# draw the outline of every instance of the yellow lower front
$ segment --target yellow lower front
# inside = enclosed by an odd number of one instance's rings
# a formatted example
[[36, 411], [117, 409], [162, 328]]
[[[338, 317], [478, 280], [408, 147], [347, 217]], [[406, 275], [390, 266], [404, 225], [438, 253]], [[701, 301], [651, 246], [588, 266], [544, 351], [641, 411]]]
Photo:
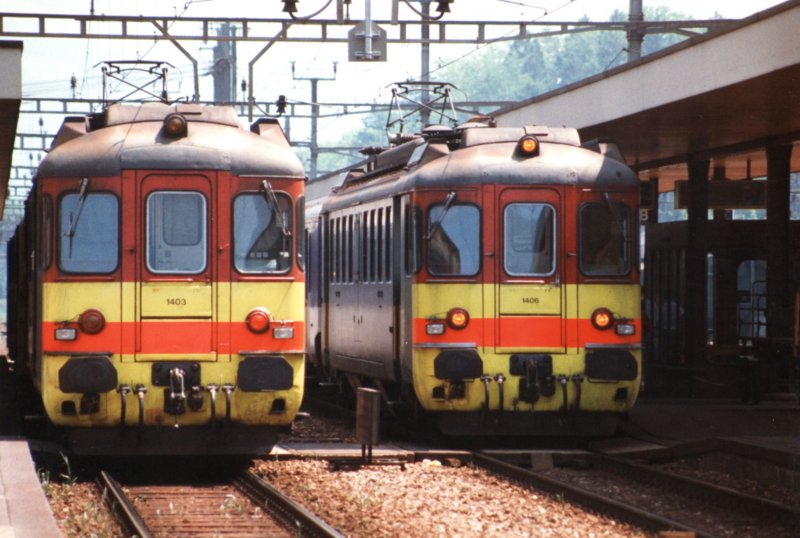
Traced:
[[[202, 426], [212, 423], [212, 403], [211, 394], [205, 387], [217, 384], [220, 388], [216, 397], [215, 415], [218, 422], [226, 418], [226, 396], [221, 387], [226, 384], [235, 385], [230, 397], [230, 421], [235, 424], [253, 426], [261, 425], [286, 426], [290, 424], [299, 410], [303, 394], [305, 371], [304, 358], [302, 354], [283, 355], [293, 369], [293, 385], [290, 389], [260, 392], [245, 392], [236, 388], [238, 363], [244, 358], [239, 354], [230, 362], [205, 362], [201, 364], [202, 403], [196, 411], [186, 407], [185, 413], [177, 414], [166, 413], [164, 408], [166, 387], [152, 385], [152, 363], [121, 361], [119, 356], [112, 356], [112, 363], [117, 371], [119, 385], [126, 385], [132, 389], [139, 384], [147, 388], [144, 398], [144, 426]], [[121, 392], [114, 390], [99, 394], [99, 403], [96, 412], [80, 413], [82, 394], [63, 393], [59, 386], [59, 371], [68, 360], [69, 356], [46, 356], [43, 361], [42, 398], [47, 415], [55, 425], [65, 427], [112, 427], [121, 425], [123, 404]], [[125, 398], [125, 425], [139, 425], [139, 400], [132, 390]], [[286, 401], [282, 412], [273, 412], [273, 402], [279, 399]]]
[[[593, 412], [626, 412], [632, 407], [637, 398], [640, 387], [641, 367], [635, 379], [628, 381], [599, 381], [587, 379], [584, 375], [585, 351], [571, 349], [565, 354], [552, 354], [553, 377], [566, 376], [567, 408], [575, 410], [578, 397], [578, 390], [572, 376], [582, 376], [579, 410]], [[415, 392], [422, 407], [429, 411], [460, 411], [464, 412], [484, 410], [486, 399], [485, 385], [481, 379], [465, 379], [465, 394], [463, 398], [434, 398], [434, 388], [444, 387], [444, 395], [449, 394], [450, 382], [436, 378], [434, 374], [434, 360], [440, 349], [415, 349], [413, 356], [413, 382]], [[479, 353], [483, 362], [483, 375], [492, 377], [489, 383], [489, 410], [499, 410], [501, 385], [497, 380], [498, 374], [502, 375], [503, 411], [558, 411], [564, 408], [564, 397], [561, 385], [557, 382], [553, 396], [541, 396], [534, 404], [519, 399], [520, 376], [510, 374], [510, 354]], [[641, 365], [641, 350], [630, 350], [639, 365]], [[617, 399], [618, 389], [627, 389], [627, 396], [623, 399]]]

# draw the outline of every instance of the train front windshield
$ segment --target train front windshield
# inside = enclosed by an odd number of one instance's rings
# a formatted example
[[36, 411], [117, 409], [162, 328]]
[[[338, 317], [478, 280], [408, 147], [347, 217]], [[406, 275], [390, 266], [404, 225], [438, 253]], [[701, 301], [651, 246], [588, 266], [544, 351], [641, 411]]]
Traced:
[[118, 251], [119, 202], [112, 193], [90, 193], [82, 196], [76, 193], [69, 193], [62, 198], [60, 204], [60, 223], [59, 268], [66, 273], [93, 273], [100, 274], [111, 273], [117, 268], [119, 259]]
[[536, 203], [511, 203], [504, 209], [504, 247], [503, 258], [505, 271], [511, 276], [534, 277], [551, 275], [555, 270], [556, 253], [555, 248], [555, 209], [548, 204]]
[[631, 268], [631, 245], [630, 208], [625, 204], [605, 202], [587, 203], [581, 208], [579, 218], [580, 268], [582, 273], [588, 276], [622, 276], [628, 274]]
[[428, 260], [427, 267], [430, 274], [440, 276], [474, 276], [480, 271], [480, 212], [477, 207], [469, 205], [454, 205], [448, 208], [444, 205], [435, 205], [429, 210], [428, 235]]
[[284, 273], [290, 270], [292, 259], [291, 231], [292, 225], [291, 198], [283, 193], [277, 193], [275, 198], [279, 211], [268, 202], [262, 193], [246, 193], [236, 197], [234, 204], [234, 261], [236, 269], [242, 273]]

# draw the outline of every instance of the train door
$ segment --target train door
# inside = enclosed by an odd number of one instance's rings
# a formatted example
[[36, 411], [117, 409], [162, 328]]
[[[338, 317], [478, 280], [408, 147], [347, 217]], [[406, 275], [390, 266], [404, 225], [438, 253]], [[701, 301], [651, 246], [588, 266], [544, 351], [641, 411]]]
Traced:
[[358, 278], [359, 256], [357, 239], [360, 227], [360, 217], [356, 213], [334, 214], [330, 217], [331, 256], [331, 268], [329, 273], [328, 342], [333, 368], [352, 369], [350, 351], [361, 336], [356, 332], [358, 290], [355, 284]]
[[215, 211], [212, 179], [204, 175], [180, 175], [144, 174], [140, 183], [137, 233], [139, 278], [136, 284], [136, 333], [135, 354], [136, 360], [162, 360], [172, 358], [187, 361], [217, 360], [215, 250], [210, 247], [217, 244]]
[[391, 206], [382, 206], [368, 208], [361, 215], [361, 245], [357, 309], [355, 314], [354, 339], [358, 343], [354, 348], [354, 355], [361, 360], [369, 363], [370, 375], [385, 379], [394, 379], [393, 327], [394, 323], [393, 300], [393, 289], [391, 279]]
[[500, 241], [497, 250], [498, 313], [497, 352], [533, 351], [550, 352], [564, 352], [566, 348], [564, 313], [567, 287], [564, 283], [563, 265], [560, 261], [563, 242], [560, 227], [561, 199], [557, 190], [545, 188], [509, 188], [501, 191], [497, 211]]

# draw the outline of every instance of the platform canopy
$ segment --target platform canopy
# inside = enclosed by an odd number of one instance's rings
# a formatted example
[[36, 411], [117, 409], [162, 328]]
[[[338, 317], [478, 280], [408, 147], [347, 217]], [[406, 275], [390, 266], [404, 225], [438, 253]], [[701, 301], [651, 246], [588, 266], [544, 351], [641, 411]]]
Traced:
[[21, 41], [0, 41], [0, 218], [2, 218], [6, 199], [15, 137], [22, 95], [21, 72], [21, 60], [23, 45]]
[[[721, 169], [726, 179], [744, 179], [766, 176], [765, 145], [773, 143], [799, 143], [800, 133], [800, 50], [798, 39], [800, 27], [800, 0], [791, 0], [737, 22], [728, 27], [686, 40], [677, 45], [577, 83], [500, 110], [494, 113], [499, 125], [540, 124], [578, 127], [583, 140], [609, 136], [617, 141], [628, 163], [638, 171], [641, 178], [658, 177], [660, 190], [672, 190], [674, 179], [687, 179], [686, 162], [691, 158], [710, 158], [712, 168]], [[800, 151], [793, 151], [791, 171], [800, 171]]]

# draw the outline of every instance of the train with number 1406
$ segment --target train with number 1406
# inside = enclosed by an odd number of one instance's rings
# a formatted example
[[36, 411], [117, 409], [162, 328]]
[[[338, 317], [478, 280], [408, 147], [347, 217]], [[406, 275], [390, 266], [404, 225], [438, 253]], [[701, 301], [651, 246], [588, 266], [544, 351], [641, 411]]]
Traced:
[[454, 126], [431, 126], [383, 151], [374, 149], [363, 165], [343, 173], [334, 189], [312, 197], [313, 182], [307, 185], [307, 346], [310, 365], [321, 382], [378, 389], [388, 411], [421, 421], [453, 435], [599, 435], [613, 432], [618, 420], [636, 402], [641, 380], [641, 332], [639, 272], [637, 257], [639, 181], [614, 144], [600, 139], [583, 145], [575, 129], [538, 126], [498, 127], [487, 117]]

